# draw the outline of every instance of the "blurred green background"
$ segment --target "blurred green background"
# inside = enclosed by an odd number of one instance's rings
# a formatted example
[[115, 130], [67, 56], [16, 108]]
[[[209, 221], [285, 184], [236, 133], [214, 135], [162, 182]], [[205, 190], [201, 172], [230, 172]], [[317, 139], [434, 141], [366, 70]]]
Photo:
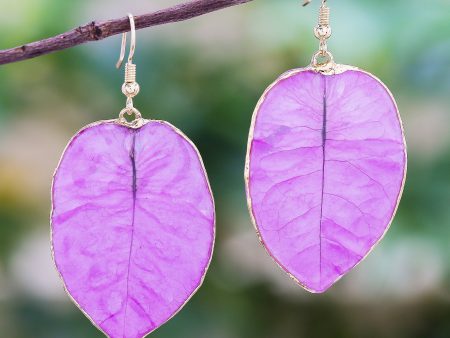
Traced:
[[[217, 245], [213, 261], [203, 287], [177, 316], [150, 336], [157, 338], [273, 338], [352, 337], [397, 338], [409, 337], [450, 338], [450, 0], [331, 1], [333, 36], [329, 44], [337, 62], [355, 65], [374, 73], [390, 87], [397, 99], [404, 123], [409, 151], [409, 170], [403, 199], [392, 227], [383, 241], [366, 260], [324, 295], [312, 295], [297, 286], [276, 266], [259, 245], [247, 212], [243, 180], [247, 135], [253, 108], [266, 86], [285, 70], [307, 65], [318, 44], [311, 31], [317, 19], [318, 0], [303, 9], [299, 0], [255, 0], [249, 4], [228, 9], [188, 21], [139, 31], [135, 60], [141, 92], [134, 102], [146, 118], [166, 119], [181, 129], [195, 142], [203, 156], [215, 196], [217, 209]], [[50, 185], [53, 171], [68, 140], [80, 127], [97, 120], [115, 118], [125, 102], [120, 90], [124, 71], [113, 68], [120, 50], [120, 36], [0, 68], [0, 338], [93, 338], [102, 336], [70, 301], [63, 291], [50, 257], [49, 236]], [[0, 50], [57, 34], [94, 19], [107, 19], [149, 12], [181, 1], [122, 1], [0, 0]]]

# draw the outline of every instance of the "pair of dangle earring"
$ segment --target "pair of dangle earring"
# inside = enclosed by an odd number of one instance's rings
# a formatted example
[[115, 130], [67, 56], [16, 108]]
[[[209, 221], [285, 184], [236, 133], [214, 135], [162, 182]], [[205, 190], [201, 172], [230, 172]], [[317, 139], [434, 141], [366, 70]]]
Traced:
[[280, 76], [264, 93], [258, 103], [253, 115], [249, 136], [245, 170], [245, 179], [249, 210], [261, 242], [278, 265], [303, 287], [309, 291], [317, 293], [324, 292], [366, 257], [387, 231], [392, 221], [400, 200], [406, 176], [406, 147], [401, 120], [395, 100], [389, 90], [379, 79], [367, 72], [351, 66], [336, 64], [327, 48], [327, 40], [331, 35], [330, 20], [330, 9], [324, 0], [320, 8], [319, 21], [313, 32], [320, 42], [319, 51], [314, 54], [310, 66], [289, 71]]
[[[215, 234], [214, 202], [201, 157], [192, 142], [180, 131], [167, 122], [144, 119], [132, 103], [139, 90], [136, 80], [136, 67], [132, 61], [135, 48], [134, 18], [130, 14], [131, 44], [122, 90], [128, 100], [118, 119], [96, 122], [85, 127], [71, 139], [55, 172], [52, 189], [52, 250], [57, 269], [71, 298], [99, 329], [112, 338], [142, 338], [174, 316], [201, 285], [211, 259]], [[245, 169], [246, 190], [250, 213], [261, 241], [275, 261], [298, 283], [310, 292], [323, 292], [361, 261], [381, 239], [389, 227], [398, 206], [406, 176], [406, 148], [401, 121], [395, 101], [386, 86], [374, 76], [355, 67], [336, 64], [327, 48], [327, 41], [331, 34], [329, 19], [330, 10], [322, 0], [318, 25], [313, 32], [320, 42], [319, 51], [314, 54], [310, 66], [286, 72], [266, 90], [257, 105], [251, 123]], [[125, 54], [126, 35], [124, 33], [119, 68]], [[135, 117], [127, 121], [128, 114]]]
[[[52, 188], [51, 238], [54, 261], [68, 294], [94, 325], [111, 338], [142, 338], [167, 321], [178, 312], [201, 285], [212, 257], [215, 234], [215, 214], [213, 197], [200, 154], [192, 142], [179, 130], [167, 122], [143, 119], [140, 113], [133, 105], [133, 97], [139, 93], [139, 86], [136, 82], [136, 67], [132, 61], [136, 43], [134, 17], [129, 15], [131, 34], [130, 52], [125, 68], [125, 82], [121, 89], [127, 98], [126, 106], [116, 119], [96, 122], [83, 128], [70, 140], [55, 171]], [[119, 67], [125, 57], [126, 32], [123, 36]], [[130, 121], [126, 120], [129, 115], [135, 118]]]

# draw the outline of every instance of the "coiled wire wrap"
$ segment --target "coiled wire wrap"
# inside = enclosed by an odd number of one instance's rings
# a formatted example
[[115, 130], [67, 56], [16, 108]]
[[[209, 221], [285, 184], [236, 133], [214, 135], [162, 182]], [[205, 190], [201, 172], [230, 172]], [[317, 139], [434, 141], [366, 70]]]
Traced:
[[329, 26], [330, 24], [330, 8], [325, 5], [326, 6], [321, 6], [319, 10], [319, 20], [318, 22], [319, 26]]
[[127, 62], [125, 66], [125, 83], [132, 83], [136, 82], [136, 65], [132, 63]]

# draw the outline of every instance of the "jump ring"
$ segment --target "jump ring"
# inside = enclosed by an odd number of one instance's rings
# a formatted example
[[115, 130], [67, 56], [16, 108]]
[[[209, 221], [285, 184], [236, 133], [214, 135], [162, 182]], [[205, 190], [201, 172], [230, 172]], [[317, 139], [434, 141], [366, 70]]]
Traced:
[[[143, 121], [141, 113], [135, 108], [133, 107], [127, 107], [123, 109], [122, 109], [119, 114], [118, 123], [125, 125], [129, 127], [139, 127], [141, 126]], [[124, 116], [125, 114], [130, 115], [134, 114], [134, 118], [135, 117], [132, 121], [128, 122], [126, 118]]]
[[[325, 50], [320, 50], [314, 54], [312, 58], [312, 66], [316, 68], [319, 67], [323, 67], [334, 63], [334, 59], [332, 55], [329, 51]], [[318, 58], [320, 57], [324, 58], [324, 61], [320, 62], [319, 62]]]

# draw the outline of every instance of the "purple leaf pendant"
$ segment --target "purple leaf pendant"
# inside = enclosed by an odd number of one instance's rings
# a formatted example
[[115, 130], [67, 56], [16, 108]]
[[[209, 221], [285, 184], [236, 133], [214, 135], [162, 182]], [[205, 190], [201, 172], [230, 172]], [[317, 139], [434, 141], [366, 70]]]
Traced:
[[200, 286], [202, 282], [211, 259], [215, 233], [215, 219], [213, 198], [200, 156], [194, 145], [178, 130], [167, 122], [142, 120], [144, 124], [138, 128], [127, 127], [112, 120], [92, 124], [83, 129], [69, 142], [54, 176], [52, 192], [52, 243], [54, 259], [67, 291], [79, 307], [99, 329], [112, 338], [142, 338], [160, 326], [177, 313]]
[[400, 118], [396, 104], [389, 90], [376, 77], [350, 66], [337, 66], [335, 72], [326, 75], [310, 67], [287, 72], [268, 88], [259, 102], [253, 116], [249, 139], [245, 177], [250, 212], [261, 241], [270, 255], [293, 279], [310, 292], [324, 292], [362, 260], [381, 239], [388, 229], [396, 211], [402, 193], [406, 172], [406, 147]]

